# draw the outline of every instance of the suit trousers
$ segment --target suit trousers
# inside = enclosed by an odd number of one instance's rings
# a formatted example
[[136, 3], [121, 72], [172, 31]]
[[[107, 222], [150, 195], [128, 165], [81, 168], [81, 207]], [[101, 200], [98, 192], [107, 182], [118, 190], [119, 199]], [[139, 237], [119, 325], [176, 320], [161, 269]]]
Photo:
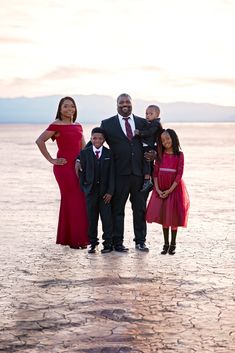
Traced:
[[130, 200], [132, 207], [133, 214], [134, 240], [137, 244], [145, 242], [146, 236], [146, 223], [145, 219], [146, 205], [146, 200], [148, 195], [140, 192], [143, 182], [143, 176], [129, 175], [120, 175], [116, 177], [115, 192], [112, 201], [113, 225], [113, 242], [114, 246], [123, 244], [124, 234], [124, 224], [125, 206], [128, 198], [130, 195]]
[[102, 224], [103, 235], [102, 236], [104, 246], [110, 246], [112, 243], [112, 215], [111, 204], [105, 204], [103, 197], [100, 193], [100, 187], [97, 183], [92, 189], [91, 193], [86, 195], [86, 201], [88, 217], [89, 226], [88, 230], [88, 234], [91, 245], [99, 245], [98, 232], [98, 221], [100, 216]]
[[[144, 175], [147, 174], [151, 176], [152, 176], [153, 173], [154, 163], [153, 161], [147, 161], [144, 157], [143, 162], [143, 171]], [[148, 152], [152, 150], [156, 150], [155, 147], [156, 146], [144, 146], [143, 149], [143, 153]]]

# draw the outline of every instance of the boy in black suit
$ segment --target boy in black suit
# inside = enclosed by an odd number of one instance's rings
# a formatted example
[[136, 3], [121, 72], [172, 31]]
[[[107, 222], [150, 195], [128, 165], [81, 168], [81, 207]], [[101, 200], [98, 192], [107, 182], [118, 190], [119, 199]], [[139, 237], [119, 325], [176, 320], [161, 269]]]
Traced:
[[110, 202], [114, 191], [114, 170], [113, 157], [110, 150], [102, 145], [105, 141], [105, 137], [103, 129], [96, 127], [91, 131], [91, 141], [92, 145], [84, 149], [80, 153], [80, 159], [81, 169], [79, 173], [80, 175], [80, 185], [85, 194], [86, 200], [89, 223], [89, 229], [88, 233], [91, 245], [87, 253], [96, 253], [99, 242], [98, 239], [98, 220], [100, 215], [102, 223], [103, 235], [102, 234], [103, 242], [103, 248], [100, 253], [107, 253], [113, 251], [112, 242], [112, 215]]

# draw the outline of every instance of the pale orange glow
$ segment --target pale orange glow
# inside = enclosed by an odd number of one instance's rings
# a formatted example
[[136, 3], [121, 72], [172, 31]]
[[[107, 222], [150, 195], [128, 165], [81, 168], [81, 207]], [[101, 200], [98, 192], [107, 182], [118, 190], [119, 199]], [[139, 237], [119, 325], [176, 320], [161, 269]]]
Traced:
[[60, 0], [43, 0], [39, 1], [15, 0], [8, 1], [0, 0], [1, 7], [0, 60], [1, 69], [0, 90], [0, 97], [35, 96], [58, 94], [102, 94], [115, 96], [124, 91], [128, 91], [134, 97], [157, 100], [162, 102], [179, 101], [204, 102], [226, 105], [234, 105], [235, 57], [234, 37], [235, 29], [235, 2], [227, 0], [201, 0], [193, 1], [181, 0], [177, 1], [171, 0], [125, 0], [118, 1], [96, 0], [69, 0], [65, 2]]

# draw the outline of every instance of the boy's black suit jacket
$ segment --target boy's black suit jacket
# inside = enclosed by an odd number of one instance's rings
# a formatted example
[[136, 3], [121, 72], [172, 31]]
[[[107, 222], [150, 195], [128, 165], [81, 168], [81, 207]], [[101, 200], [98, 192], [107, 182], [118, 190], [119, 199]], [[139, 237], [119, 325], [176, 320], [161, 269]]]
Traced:
[[[95, 182], [95, 158], [93, 150], [93, 146], [92, 145], [80, 151], [80, 160], [82, 171], [79, 172], [80, 180], [80, 184], [82, 189], [86, 195], [90, 193]], [[102, 153], [99, 159], [100, 163], [100, 192], [102, 196], [107, 193], [113, 195], [115, 186], [114, 171], [114, 165], [113, 158], [112, 154], [110, 150], [103, 146]]]
[[158, 139], [163, 129], [160, 120], [160, 118], [159, 118], [149, 122], [148, 121], [147, 129], [139, 131], [139, 136], [141, 137], [141, 141], [144, 143], [145, 143], [150, 146], [154, 146]]
[[[116, 115], [107, 119], [106, 119], [101, 122], [101, 127], [104, 131], [106, 140], [112, 152], [114, 160], [115, 166], [115, 175], [128, 175], [133, 174], [139, 176], [143, 176], [143, 150], [142, 143], [136, 135], [130, 142], [127, 137], [121, 128], [119, 120], [118, 115]], [[135, 124], [135, 128], [139, 130], [143, 130], [147, 127], [147, 123], [146, 119], [141, 118], [137, 116], [133, 115]]]

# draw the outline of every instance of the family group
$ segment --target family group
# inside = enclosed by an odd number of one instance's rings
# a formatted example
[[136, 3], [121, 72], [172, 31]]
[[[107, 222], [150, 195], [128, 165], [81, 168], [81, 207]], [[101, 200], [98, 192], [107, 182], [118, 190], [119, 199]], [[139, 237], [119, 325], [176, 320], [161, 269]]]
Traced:
[[[129, 197], [131, 203], [133, 218], [134, 241], [136, 250], [145, 252], [149, 251], [146, 241], [146, 235], [147, 231], [146, 222], [150, 223], [155, 222], [162, 225], [164, 244], [161, 254], [175, 255], [176, 239], [178, 227], [186, 227], [188, 218], [189, 198], [187, 190], [182, 178], [184, 167], [184, 157], [176, 132], [171, 128], [164, 129], [161, 124], [159, 107], [155, 105], [149, 105], [146, 110], [146, 119], [139, 117], [132, 113], [132, 99], [128, 94], [124, 93], [117, 97], [117, 114], [102, 121], [100, 127], [92, 128], [90, 141], [86, 143], [83, 134], [83, 128], [77, 121], [77, 107], [73, 97], [65, 97], [60, 100], [55, 119], [41, 135], [37, 138], [36, 142], [42, 154], [53, 166], [54, 174], [60, 190], [61, 198], [56, 244], [67, 245], [75, 249], [88, 249], [88, 254], [98, 253], [99, 236], [98, 231], [98, 221], [100, 216], [102, 226], [103, 254], [113, 251], [122, 252], [128, 252], [128, 248], [124, 244], [124, 226], [125, 206]], [[58, 148], [57, 157], [53, 158], [48, 151], [46, 143], [49, 139], [56, 140]]]

